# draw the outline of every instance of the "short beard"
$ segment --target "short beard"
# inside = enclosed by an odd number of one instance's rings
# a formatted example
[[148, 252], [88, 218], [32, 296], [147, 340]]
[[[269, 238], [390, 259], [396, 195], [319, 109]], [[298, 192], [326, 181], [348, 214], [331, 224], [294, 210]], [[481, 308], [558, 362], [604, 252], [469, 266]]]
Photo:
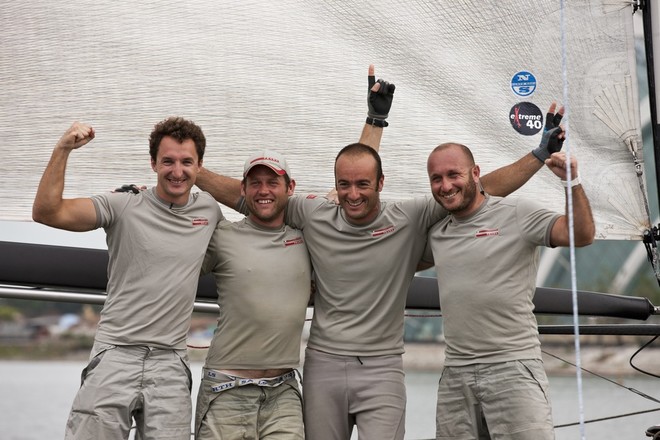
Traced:
[[477, 186], [473, 179], [469, 179], [467, 184], [461, 190], [463, 197], [462, 203], [456, 207], [451, 209], [447, 208], [443, 203], [442, 205], [448, 212], [453, 213], [460, 212], [466, 209], [471, 205], [474, 200], [476, 196], [477, 190]]

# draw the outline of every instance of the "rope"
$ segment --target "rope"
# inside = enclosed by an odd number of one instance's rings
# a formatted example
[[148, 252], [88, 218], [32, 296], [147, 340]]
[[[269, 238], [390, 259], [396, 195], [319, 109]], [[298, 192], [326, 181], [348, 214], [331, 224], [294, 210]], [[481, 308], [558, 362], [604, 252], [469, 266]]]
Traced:
[[[574, 426], [578, 425], [582, 426], [587, 423], [592, 423], [610, 420], [648, 413], [658, 411], [660, 411], [660, 408], [654, 408], [652, 409], [642, 410], [634, 412], [626, 413], [584, 421], [582, 420], [576, 422], [558, 425], [553, 426], [555, 429]], [[634, 388], [625, 386], [617, 382], [599, 374], [585, 368], [582, 368], [585, 372], [604, 380], [614, 385], [627, 390], [631, 392], [656, 403], [660, 403], [660, 400], [653, 397]], [[543, 353], [572, 366], [577, 368], [577, 365], [572, 363], [569, 361], [546, 351], [542, 350]], [[651, 343], [657, 339], [657, 336], [638, 349], [629, 360], [632, 367], [632, 360], [637, 354]], [[633, 367], [637, 370], [643, 373], [650, 374], [646, 372]]]
[[[641, 373], [651, 376], [651, 377], [660, 378], [660, 376], [643, 370], [639, 368], [635, 365], [633, 364], [633, 360], [641, 351], [652, 343], [657, 339], [658, 339], [659, 335], [657, 335], [642, 346], [633, 354], [629, 360], [629, 365], [635, 370]], [[660, 403], [660, 401], [655, 400], [659, 403]]]
[[[660, 400], [646, 394], [634, 388], [625, 386], [613, 380], [599, 374], [586, 368], [582, 368], [582, 370], [592, 375], [611, 383], [612, 384], [645, 398], [656, 403], [660, 403]], [[577, 368], [577, 365], [572, 363], [569, 361], [546, 351], [542, 350], [543, 353], [567, 364]], [[648, 345], [648, 342], [636, 352], [633, 357], [640, 351]], [[637, 370], [643, 373], [647, 373], [643, 371]], [[630, 360], [632, 361], [632, 356]]]
[[660, 411], [660, 407], [651, 409], [644, 410], [612, 416], [604, 417], [595, 419], [591, 419], [587, 421], [581, 422], [576, 422], [558, 425], [553, 426], [555, 429], [569, 427], [584, 423], [593, 423], [627, 417], [637, 415], [658, 411]]
[[[581, 369], [581, 357], [579, 331], [579, 325], [575, 260], [574, 224], [572, 191], [570, 185], [572, 180], [570, 162], [571, 164], [571, 156], [570, 139], [567, 139], [566, 148], [567, 211], [569, 227], [569, 241], [572, 297], [573, 312], [574, 339], [576, 358], [576, 373], [578, 400], [578, 409], [580, 430], [580, 439], [586, 439], [583, 392]], [[565, 0], [561, 0], [560, 7], [560, 25], [562, 61], [563, 98], [565, 113], [570, 116], [568, 93], [567, 57], [566, 42], [566, 9]], [[569, 132], [569, 125], [568, 118], [566, 118], [566, 132]]]

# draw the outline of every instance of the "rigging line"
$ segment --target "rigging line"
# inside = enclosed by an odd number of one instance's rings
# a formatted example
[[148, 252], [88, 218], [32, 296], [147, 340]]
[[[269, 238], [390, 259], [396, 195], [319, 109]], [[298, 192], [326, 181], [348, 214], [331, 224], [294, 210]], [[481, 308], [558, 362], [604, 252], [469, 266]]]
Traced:
[[[660, 408], [655, 408], [628, 413], [594, 419], [587, 420], [583, 423], [593, 423], [627, 417], [649, 413], [653, 412], [660, 411]], [[554, 426], [555, 429], [568, 427], [575, 426], [579, 424], [579, 422], [574, 422], [570, 423], [564, 424]]]
[[[572, 181], [571, 170], [571, 157], [570, 138], [568, 138], [566, 144], [566, 184], [567, 210], [569, 229], [569, 244], [571, 276], [571, 286], [575, 352], [577, 368], [576, 373], [578, 400], [579, 430], [581, 439], [586, 439], [585, 428], [585, 424], [583, 391], [581, 371], [581, 359], [579, 329], [579, 324], [575, 259], [574, 225], [572, 189], [570, 182]], [[565, 111], [566, 115], [570, 117], [570, 111], [568, 95], [567, 57], [566, 42], [566, 0], [561, 0], [560, 5], [560, 22], [563, 98]], [[566, 118], [566, 132], [569, 132], [569, 118]]]
[[642, 373], [656, 378], [660, 378], [660, 376], [643, 370], [637, 367], [633, 364], [633, 360], [638, 353], [639, 353], [645, 348], [655, 341], [659, 336], [660, 335], [656, 335], [656, 336], [642, 346], [633, 354], [629, 360], [629, 363], [632, 368]]
[[622, 388], [656, 403], [660, 403], [660, 400], [646, 394], [634, 388], [623, 385], [613, 380], [599, 374], [583, 367], [579, 367], [569, 361], [549, 352], [542, 350], [542, 354], [543, 353], [554, 358], [572, 366], [580, 369], [588, 373]]

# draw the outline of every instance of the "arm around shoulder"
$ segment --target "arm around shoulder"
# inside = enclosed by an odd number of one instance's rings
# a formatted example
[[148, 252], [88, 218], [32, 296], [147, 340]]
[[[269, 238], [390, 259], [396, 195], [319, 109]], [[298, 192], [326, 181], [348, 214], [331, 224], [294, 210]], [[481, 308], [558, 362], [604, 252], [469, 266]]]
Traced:
[[237, 179], [217, 174], [203, 167], [197, 177], [195, 184], [201, 189], [208, 192], [219, 202], [235, 210], [237, 209], [241, 196], [241, 181]]

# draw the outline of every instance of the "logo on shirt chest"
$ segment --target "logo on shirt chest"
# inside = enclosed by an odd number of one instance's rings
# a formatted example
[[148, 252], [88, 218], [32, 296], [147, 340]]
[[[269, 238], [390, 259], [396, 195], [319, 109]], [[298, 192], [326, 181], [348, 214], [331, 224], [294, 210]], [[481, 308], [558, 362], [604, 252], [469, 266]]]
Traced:
[[379, 237], [387, 234], [392, 233], [396, 230], [394, 225], [391, 225], [384, 228], [377, 229], [372, 232], [372, 237]]
[[493, 236], [498, 236], [499, 234], [499, 229], [497, 228], [493, 228], [491, 229], [482, 229], [477, 231], [475, 235], [476, 238], [486, 237]]
[[287, 247], [291, 246], [296, 245], [304, 244], [304, 241], [302, 237], [300, 236], [290, 239], [286, 240], [284, 240], [284, 246]]
[[195, 226], [204, 226], [209, 224], [209, 220], [206, 218], [202, 217], [192, 218], [192, 225]]

